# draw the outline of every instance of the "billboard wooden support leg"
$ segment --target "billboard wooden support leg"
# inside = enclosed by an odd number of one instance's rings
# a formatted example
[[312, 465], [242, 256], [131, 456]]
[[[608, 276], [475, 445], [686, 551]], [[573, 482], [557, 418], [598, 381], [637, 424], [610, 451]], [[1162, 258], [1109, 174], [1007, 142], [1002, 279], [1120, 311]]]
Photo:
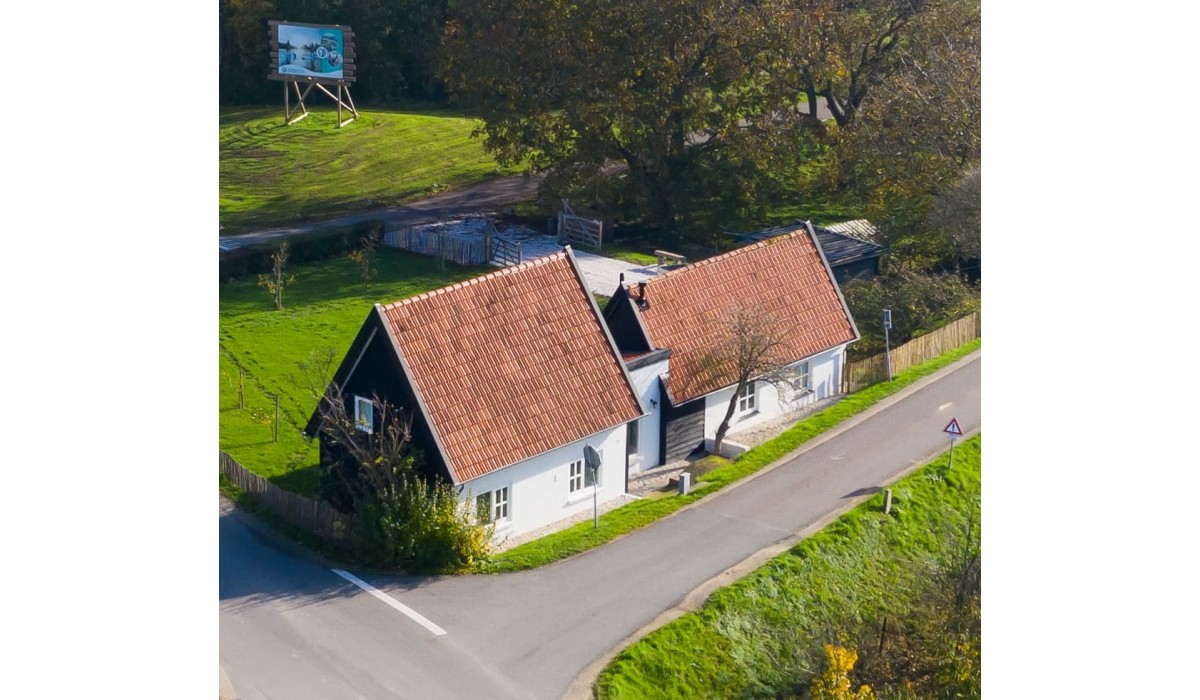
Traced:
[[[335, 95], [322, 85], [318, 83], [313, 83], [317, 88], [336, 101], [338, 105], [338, 128], [342, 127], [352, 122], [359, 116], [354, 106], [349, 94], [349, 86], [338, 84], [338, 94]], [[350, 111], [353, 116], [343, 121], [341, 112], [343, 107]], [[344, 89], [346, 100], [344, 101], [342, 95]]]
[[[285, 81], [285, 125], [290, 125], [295, 123], [309, 115], [304, 102], [312, 87], [311, 82], [306, 88], [302, 94], [299, 87], [298, 81]], [[289, 97], [287, 92], [289, 84], [294, 87], [297, 97], [297, 106], [295, 110], [292, 110], [289, 105]]]

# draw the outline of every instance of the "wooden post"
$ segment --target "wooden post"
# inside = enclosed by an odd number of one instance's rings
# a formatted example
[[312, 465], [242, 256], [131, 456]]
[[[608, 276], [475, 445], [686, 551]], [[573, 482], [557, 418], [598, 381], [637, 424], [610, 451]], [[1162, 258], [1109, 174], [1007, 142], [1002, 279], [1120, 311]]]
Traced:
[[274, 418], [273, 441], [278, 442], [279, 428], [280, 400], [278, 395], [274, 397], [274, 402], [275, 414]]
[[283, 87], [285, 102], [285, 119], [284, 124], [287, 125], [290, 119], [290, 97], [288, 87], [288, 81], [283, 81]]
[[244, 396], [244, 390], [245, 370], [239, 365], [239, 384], [238, 389], [239, 405], [239, 409], [245, 409]]
[[879, 654], [883, 654], [885, 640], [887, 621], [886, 615], [882, 623], [880, 637], [879, 650]]
[[890, 510], [892, 505], [892, 498], [893, 494], [892, 489], [885, 489], [884, 494], [884, 506], [883, 510], [884, 514], [890, 514]]

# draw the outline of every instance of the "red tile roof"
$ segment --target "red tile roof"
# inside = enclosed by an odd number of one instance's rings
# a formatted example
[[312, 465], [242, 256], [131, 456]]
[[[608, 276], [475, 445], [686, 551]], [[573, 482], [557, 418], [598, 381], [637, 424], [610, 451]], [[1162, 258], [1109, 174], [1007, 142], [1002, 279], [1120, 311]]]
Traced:
[[453, 480], [458, 484], [637, 418], [643, 413], [614, 347], [569, 254], [565, 251], [380, 308], [426, 408], [428, 419], [445, 452]]
[[[758, 304], [780, 323], [783, 355], [792, 363], [859, 337], [826, 263], [803, 224], [795, 231], [674, 270], [646, 281], [647, 309], [633, 305], [640, 315], [654, 347], [672, 349], [667, 387], [676, 405], [736, 383], [735, 376], [700, 371], [700, 360], [720, 336], [722, 321], [741, 304]], [[637, 297], [636, 284], [626, 285], [632, 299]]]

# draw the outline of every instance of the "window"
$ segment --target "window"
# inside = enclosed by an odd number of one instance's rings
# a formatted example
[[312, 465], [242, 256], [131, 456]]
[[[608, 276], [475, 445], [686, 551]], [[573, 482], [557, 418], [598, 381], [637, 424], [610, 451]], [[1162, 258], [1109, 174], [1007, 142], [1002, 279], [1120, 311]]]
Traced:
[[756, 390], [754, 381], [749, 381], [738, 391], [738, 412], [743, 413], [755, 410], [756, 406]]
[[362, 432], [373, 433], [373, 401], [359, 396], [354, 396], [355, 416], [355, 427]]
[[808, 361], [803, 361], [797, 368], [798, 376], [797, 386], [802, 393], [807, 392], [812, 390], [810, 370]]
[[481, 522], [497, 522], [508, 519], [509, 513], [509, 490], [507, 486], [478, 496], [476, 504], [478, 516]]
[[639, 450], [638, 439], [639, 441], [639, 420], [634, 420], [627, 424], [627, 455], [636, 455]]
[[569, 493], [573, 493], [583, 488], [583, 480], [584, 464], [583, 460], [578, 460], [571, 463], [569, 467]]

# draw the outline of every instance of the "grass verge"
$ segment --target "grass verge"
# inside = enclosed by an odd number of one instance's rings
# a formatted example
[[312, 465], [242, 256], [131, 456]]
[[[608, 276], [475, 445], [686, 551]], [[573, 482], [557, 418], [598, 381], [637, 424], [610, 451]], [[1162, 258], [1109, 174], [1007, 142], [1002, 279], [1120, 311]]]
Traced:
[[600, 515], [598, 528], [588, 521], [513, 548], [496, 556], [477, 570], [483, 573], [510, 572], [536, 568], [583, 552], [645, 526], [761, 469], [835, 426], [928, 375], [966, 356], [981, 346], [981, 339], [976, 339], [966, 345], [897, 375], [893, 379], [848, 396], [836, 404], [799, 422], [780, 435], [744, 453], [730, 463], [708, 472], [704, 477], [704, 485], [687, 495], [648, 500], [643, 499]]
[[[964, 541], [961, 533], [978, 524], [981, 469], [981, 436], [976, 435], [956, 448], [953, 469], [947, 470], [947, 453], [894, 485], [893, 512], [882, 514], [883, 494], [875, 496], [734, 584], [715, 591], [703, 608], [671, 622], [622, 651], [601, 674], [594, 687], [598, 698], [690, 698], [699, 692], [712, 697], [793, 697], [801, 694], [821, 665], [821, 644], [830, 643], [856, 647], [869, 655], [873, 670], [864, 659], [862, 673], [875, 672], [876, 683], [894, 674], [904, 676], [875, 687], [878, 697], [906, 697], [905, 685], [938, 682], [906, 665], [889, 668], [882, 651], [874, 653], [880, 621], [890, 616], [894, 625], [907, 614], [910, 625], [935, 579], [946, 573]], [[911, 661], [924, 652], [897, 643], [899, 653]], [[905, 640], [894, 632], [896, 643]]]

